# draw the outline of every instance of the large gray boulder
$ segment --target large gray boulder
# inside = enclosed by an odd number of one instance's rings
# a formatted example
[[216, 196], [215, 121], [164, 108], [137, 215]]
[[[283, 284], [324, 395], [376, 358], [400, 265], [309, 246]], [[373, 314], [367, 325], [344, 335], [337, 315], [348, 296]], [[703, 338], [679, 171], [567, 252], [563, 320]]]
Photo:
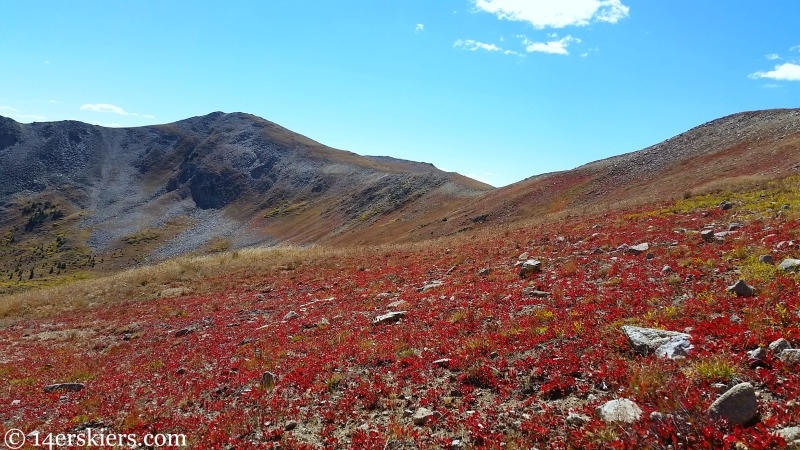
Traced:
[[790, 271], [797, 270], [800, 266], [800, 259], [786, 258], [779, 264], [778, 268], [785, 271]]
[[641, 417], [642, 411], [635, 402], [628, 399], [623, 398], [610, 401], [597, 408], [596, 412], [599, 418], [605, 422], [617, 422], [632, 423], [638, 421]]
[[662, 357], [673, 359], [687, 355], [688, 351], [692, 348], [691, 342], [691, 335], [679, 332], [632, 326], [622, 326], [622, 330], [635, 352], [644, 355], [651, 353], [655, 353]]
[[742, 425], [747, 423], [754, 419], [758, 413], [758, 401], [753, 386], [749, 383], [745, 382], [736, 385], [723, 394], [709, 407], [708, 412], [710, 416], [716, 419], [725, 419], [730, 425]]

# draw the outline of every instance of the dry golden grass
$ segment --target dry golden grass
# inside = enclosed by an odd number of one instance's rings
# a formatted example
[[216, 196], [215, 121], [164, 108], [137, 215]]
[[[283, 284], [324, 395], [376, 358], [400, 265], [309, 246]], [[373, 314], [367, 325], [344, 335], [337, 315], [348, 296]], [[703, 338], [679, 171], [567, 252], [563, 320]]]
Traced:
[[291, 270], [305, 263], [339, 255], [345, 255], [360, 251], [356, 249], [333, 250], [320, 247], [280, 247], [246, 249], [199, 257], [181, 257], [150, 266], [141, 267], [120, 272], [112, 275], [70, 283], [45, 289], [34, 290], [0, 297], [0, 324], [12, 322], [22, 319], [47, 317], [61, 312], [92, 306], [108, 305], [125, 300], [145, 300], [156, 298], [165, 289], [176, 287], [191, 287], [193, 292], [203, 294], [222, 290], [227, 287], [223, 281], [270, 274], [278, 270]]

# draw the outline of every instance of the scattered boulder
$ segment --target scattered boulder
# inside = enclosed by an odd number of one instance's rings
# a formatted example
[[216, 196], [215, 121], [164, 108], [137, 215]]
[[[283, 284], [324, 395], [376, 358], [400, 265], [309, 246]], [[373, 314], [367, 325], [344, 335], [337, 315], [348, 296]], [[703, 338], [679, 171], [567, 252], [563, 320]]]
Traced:
[[605, 422], [617, 422], [632, 423], [638, 421], [641, 417], [642, 411], [636, 403], [628, 399], [623, 398], [621, 399], [612, 400], [597, 408], [598, 417]]
[[284, 428], [285, 431], [291, 431], [295, 429], [297, 427], [298, 423], [294, 420], [290, 420], [285, 423]]
[[418, 426], [421, 426], [426, 424], [430, 418], [436, 416], [435, 412], [429, 409], [424, 407], [419, 407], [414, 413], [412, 417], [413, 423]]
[[758, 261], [765, 264], [774, 265], [774, 260], [772, 256], [768, 254], [764, 254], [766, 255], [760, 255], [758, 259]]
[[390, 303], [386, 305], [387, 309], [391, 310], [393, 309], [397, 309], [404, 308], [410, 305], [409, 304], [409, 303], [404, 300], [400, 299], [402, 300], [397, 300]]
[[433, 365], [441, 367], [447, 367], [452, 359], [448, 358], [442, 358], [432, 362]]
[[742, 223], [736, 222], [731, 222], [733, 223], [729, 224], [728, 231], [734, 231], [740, 229], [744, 226]]
[[778, 353], [778, 358], [783, 362], [787, 364], [800, 364], [800, 349], [784, 349], [779, 355]]
[[785, 271], [792, 271], [797, 270], [800, 266], [800, 259], [786, 258], [779, 264], [778, 268]]
[[662, 268], [661, 273], [663, 275], [668, 275], [672, 273], [673, 271], [673, 269], [668, 265], [666, 265]]
[[522, 279], [526, 278], [532, 274], [541, 272], [541, 261], [530, 259], [523, 262], [519, 274]]
[[591, 418], [585, 415], [573, 412], [569, 412], [565, 420], [566, 424], [576, 426], [582, 426], [589, 422]]
[[488, 276], [490, 275], [492, 271], [491, 268], [483, 268], [477, 273], [481, 276]]
[[676, 357], [685, 356], [688, 350], [692, 348], [691, 342], [691, 335], [679, 332], [632, 326], [622, 326], [622, 330], [628, 339], [634, 351], [643, 355], [655, 352], [662, 357], [668, 357], [672, 359]]
[[774, 434], [782, 438], [786, 441], [787, 446], [786, 448], [790, 450], [795, 450], [800, 449], [800, 426], [794, 426], [776, 430]]
[[262, 388], [268, 390], [272, 390], [276, 386], [277, 380], [277, 375], [271, 372], [267, 371], [262, 374], [260, 379], [259, 384]]
[[755, 295], [757, 290], [748, 284], [744, 280], [740, 279], [733, 285], [728, 287], [728, 291], [734, 293], [740, 297], [751, 297]]
[[534, 288], [524, 288], [522, 292], [525, 295], [529, 297], [545, 298], [551, 295], [551, 293], [549, 292], [538, 290]]
[[283, 321], [290, 321], [299, 318], [299, 314], [297, 312], [293, 311], [290, 311], [283, 317]]
[[636, 245], [628, 247], [626, 251], [627, 253], [635, 255], [638, 255], [645, 252], [650, 249], [649, 248], [649, 243], [641, 243]]
[[418, 292], [426, 292], [429, 290], [440, 287], [445, 284], [444, 283], [444, 282], [440, 280], [434, 280], [429, 282], [423, 286], [419, 288], [418, 287]]
[[518, 260], [520, 261], [524, 261], [528, 259], [529, 258], [529, 254], [528, 252], [524, 252], [518, 256]]
[[174, 335], [176, 337], [182, 337], [194, 332], [194, 328], [190, 327], [186, 327], [175, 332]]
[[786, 350], [791, 348], [791, 346], [787, 340], [783, 338], [780, 338], [770, 343], [768, 347], [770, 351], [777, 355]]
[[78, 392], [84, 389], [85, 385], [82, 383], [68, 382], [66, 383], [62, 383], [52, 384], [44, 387], [43, 390], [46, 393], [50, 393], [59, 391], [72, 392]]
[[745, 382], [735, 385], [723, 394], [709, 407], [708, 412], [711, 417], [717, 419], [725, 419], [730, 425], [742, 425], [747, 423], [754, 419], [758, 413], [758, 402], [754, 388], [750, 383]]
[[658, 357], [663, 358], [673, 359], [685, 358], [693, 347], [690, 341], [690, 337], [686, 336], [676, 336], [671, 338], [665, 343], [661, 345], [656, 349], [655, 353]]
[[724, 210], [728, 210], [732, 208], [733, 208], [734, 204], [728, 201], [722, 201], [720, 205], [720, 209]]
[[397, 322], [405, 315], [407, 311], [396, 311], [394, 312], [389, 312], [385, 314], [377, 316], [373, 321], [373, 325], [380, 325], [393, 323]]
[[711, 242], [715, 240], [714, 234], [714, 230], [712, 229], [705, 229], [700, 232], [700, 235], [703, 241], [707, 242]]

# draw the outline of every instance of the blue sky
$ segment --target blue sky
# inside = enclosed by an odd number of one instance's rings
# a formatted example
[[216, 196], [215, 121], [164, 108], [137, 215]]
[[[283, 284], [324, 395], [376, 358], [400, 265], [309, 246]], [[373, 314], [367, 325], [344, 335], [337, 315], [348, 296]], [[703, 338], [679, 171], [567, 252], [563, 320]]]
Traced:
[[540, 173], [568, 169], [594, 160], [644, 148], [712, 119], [746, 110], [800, 106], [800, 1], [763, 2], [734, 0], [724, 2], [612, 0], [424, 0], [104, 1], [8, 0], [3, 3], [4, 24], [0, 29], [0, 114], [23, 122], [73, 119], [110, 126], [136, 126], [170, 122], [215, 111], [253, 113], [330, 146], [370, 155], [385, 155], [426, 162], [500, 186]]

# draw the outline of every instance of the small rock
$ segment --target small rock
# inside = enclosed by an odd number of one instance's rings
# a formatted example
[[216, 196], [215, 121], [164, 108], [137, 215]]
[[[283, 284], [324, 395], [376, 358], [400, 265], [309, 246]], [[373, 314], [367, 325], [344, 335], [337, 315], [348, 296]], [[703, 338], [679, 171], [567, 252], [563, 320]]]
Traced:
[[528, 259], [529, 257], [529, 253], [527, 252], [523, 252], [523, 253], [519, 255], [517, 259], [520, 261], [524, 261]]
[[541, 272], [541, 262], [537, 260], [529, 259], [531, 260], [527, 260], [523, 263], [519, 273], [519, 276], [524, 279], [525, 278], [532, 274]]
[[641, 418], [642, 411], [636, 403], [628, 399], [623, 398], [621, 399], [612, 400], [597, 408], [597, 413], [600, 419], [606, 422], [618, 422], [633, 423]]
[[728, 231], [734, 231], [740, 229], [744, 226], [742, 223], [736, 222], [731, 222], [733, 223], [729, 224]]
[[770, 343], [768, 347], [770, 351], [777, 355], [786, 350], [791, 348], [791, 346], [787, 340], [783, 338], [780, 338]]
[[550, 296], [551, 294], [550, 292], [542, 291], [538, 290], [534, 288], [524, 288], [522, 292], [525, 295], [531, 297], [544, 298]]
[[491, 274], [491, 269], [489, 268], [483, 268], [478, 272], [480, 276], [487, 276]]
[[722, 201], [720, 205], [720, 209], [724, 210], [728, 210], [732, 208], [733, 208], [734, 204], [728, 201]]
[[668, 265], [666, 265], [662, 268], [661, 273], [663, 275], [667, 275], [672, 273], [673, 271], [673, 269]]
[[178, 375], [184, 375], [186, 372], [187, 371], [186, 368], [182, 367], [180, 368], [178, 368], [175, 373]]
[[85, 385], [82, 383], [75, 383], [69, 382], [67, 383], [59, 383], [46, 386], [42, 389], [46, 393], [50, 393], [58, 391], [74, 392], [78, 392], [84, 389]]
[[708, 242], [712, 242], [714, 239], [714, 233], [713, 229], [705, 229], [700, 232], [700, 235], [703, 241]]
[[404, 300], [397, 300], [386, 305], [387, 309], [392, 310], [390, 309], [395, 309], [406, 308], [410, 304]]
[[793, 450], [800, 449], [800, 426], [794, 426], [776, 430], [774, 434], [784, 439], [787, 445], [786, 449]]
[[774, 265], [774, 260], [772, 256], [768, 254], [764, 254], [766, 255], [760, 255], [758, 259], [758, 261], [765, 264]]
[[17, 399], [16, 399], [11, 402], [11, 406], [17, 406], [21, 404], [21, 400]]
[[576, 426], [580, 426], [584, 425], [592, 419], [586, 415], [570, 412], [565, 420], [566, 424]]
[[742, 321], [742, 320], [739, 316], [734, 313], [733, 315], [732, 313], [729, 319], [731, 323], [741, 323]]
[[751, 286], [747, 284], [744, 280], [740, 279], [733, 285], [728, 287], [728, 291], [734, 293], [740, 297], [751, 297], [756, 294], [756, 290]]
[[393, 323], [399, 321], [408, 311], [397, 311], [395, 312], [389, 312], [385, 314], [378, 316], [372, 321], [373, 325], [379, 325]]
[[449, 363], [452, 360], [449, 358], [442, 358], [432, 362], [433, 365], [441, 367], [448, 367]]
[[454, 439], [450, 444], [450, 447], [453, 448], [463, 448], [464, 446], [464, 445], [462, 441], [458, 439]]
[[189, 327], [178, 330], [174, 334], [175, 337], [182, 337], [194, 332], [194, 328]]
[[800, 265], [800, 259], [786, 258], [779, 264], [778, 268], [785, 271], [792, 271], [797, 270]]
[[786, 364], [800, 364], [800, 349], [784, 349], [778, 356], [779, 359]]
[[418, 292], [426, 292], [429, 290], [440, 287], [445, 284], [443, 283], [445, 282], [438, 280], [434, 280], [429, 282], [423, 286], [417, 289]]
[[638, 255], [645, 252], [649, 249], [649, 243], [641, 243], [636, 245], [628, 247], [626, 251], [627, 253], [635, 255]]
[[665, 414], [657, 411], [653, 411], [650, 415], [650, 419], [654, 421], [662, 421], [672, 419], [675, 417], [671, 414]]
[[763, 360], [766, 356], [766, 351], [761, 347], [759, 347], [755, 349], [747, 352], [749, 358]]
[[267, 371], [262, 374], [260, 381], [260, 386], [264, 389], [268, 390], [272, 390], [276, 386], [277, 380], [277, 376], [271, 372]]
[[299, 318], [299, 314], [297, 312], [293, 311], [290, 311], [283, 317], [283, 321], [290, 321]]
[[288, 420], [290, 421], [287, 421], [284, 427], [285, 432], [286, 431], [290, 431], [294, 430], [297, 426], [298, 424], [297, 422], [293, 420]]
[[413, 423], [416, 425], [421, 426], [426, 424], [430, 418], [434, 416], [434, 412], [429, 409], [424, 407], [420, 407], [414, 413], [412, 417]]
[[742, 425], [747, 423], [754, 419], [758, 412], [758, 401], [753, 386], [749, 383], [745, 382], [735, 385], [723, 394], [709, 407], [708, 412], [711, 417], [717, 419], [725, 419], [730, 425]]

